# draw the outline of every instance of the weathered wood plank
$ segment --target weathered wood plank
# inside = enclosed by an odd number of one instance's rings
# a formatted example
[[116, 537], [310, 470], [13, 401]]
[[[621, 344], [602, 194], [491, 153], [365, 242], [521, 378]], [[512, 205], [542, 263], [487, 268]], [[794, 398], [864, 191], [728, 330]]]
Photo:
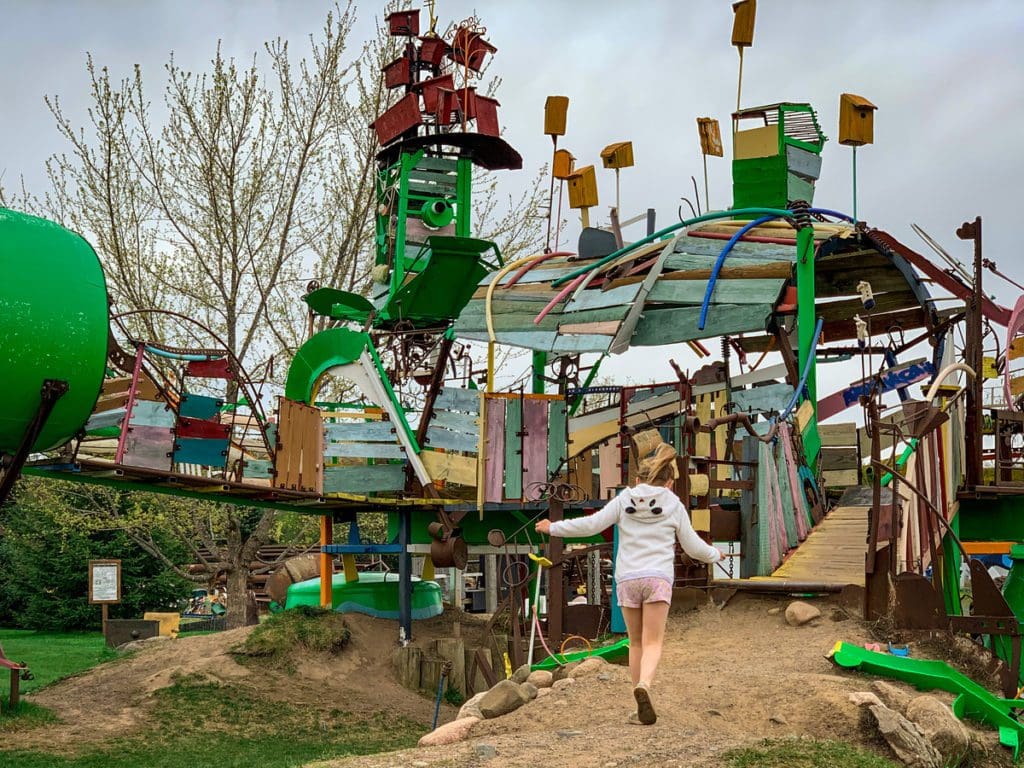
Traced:
[[781, 412], [792, 398], [793, 387], [787, 383], [776, 383], [743, 390], [736, 390], [732, 392], [732, 399], [736, 405], [736, 409], [742, 412]]
[[[790, 262], [773, 262], [739, 265], [727, 261], [720, 271], [718, 279], [759, 279], [782, 278], [788, 279], [792, 277], [793, 266]], [[710, 278], [711, 272], [710, 261], [707, 267], [696, 265], [692, 267], [683, 268], [663, 274], [659, 280], [706, 280]], [[607, 287], [611, 289], [626, 285], [642, 282], [644, 275], [633, 275], [612, 281]]]
[[[736, 258], [760, 261], [783, 261], [796, 262], [796, 250], [795, 245], [740, 241], [735, 244], [728, 259]], [[676, 247], [676, 254], [682, 256], [704, 257], [713, 261], [718, 257], [725, 245], [725, 241], [720, 239], [692, 236], [681, 238]], [[789, 230], [789, 237], [795, 237], [793, 230]], [[776, 233], [776, 236], [788, 236], [783, 233]]]
[[523, 402], [523, 423], [524, 427], [523, 450], [523, 476], [524, 494], [529, 495], [532, 485], [546, 482], [547, 478], [548, 416], [548, 402], [527, 397]]
[[[774, 304], [780, 295], [785, 279], [762, 279], [744, 280], [717, 280], [712, 295], [712, 304]], [[684, 304], [702, 304], [708, 280], [667, 280], [656, 283], [648, 296], [648, 303], [657, 302]]]
[[438, 448], [475, 454], [479, 449], [479, 435], [452, 431], [438, 427], [432, 426], [428, 428], [426, 440], [428, 445], [433, 448]]
[[377, 421], [373, 422], [341, 422], [324, 425], [327, 441], [366, 441], [393, 442], [397, 439], [394, 425], [389, 421]]
[[701, 331], [697, 326], [700, 314], [700, 307], [688, 307], [654, 310], [646, 310], [631, 340], [631, 346], [658, 346], [689, 340], [706, 338], [741, 332], [764, 330], [767, 317], [771, 312], [770, 305], [739, 305], [723, 304], [714, 306], [708, 314], [705, 328]]
[[498, 398], [485, 398], [486, 416], [486, 439], [484, 449], [485, 456], [484, 479], [484, 500], [491, 502], [501, 502], [504, 497], [505, 450], [506, 446], [505, 425], [505, 412], [506, 400]]
[[477, 457], [464, 456], [456, 453], [443, 453], [427, 449], [421, 452], [420, 457], [432, 479], [473, 487], [477, 486]]
[[342, 457], [392, 459], [400, 459], [405, 458], [404, 448], [396, 442], [392, 443], [370, 442], [333, 442], [325, 445], [324, 456], [329, 458]]
[[855, 468], [850, 470], [841, 470], [823, 471], [822, 476], [824, 485], [829, 488], [848, 487], [857, 485], [859, 481], [859, 473]]
[[505, 419], [504, 478], [504, 489], [505, 497], [509, 499], [520, 499], [523, 493], [522, 474], [522, 450], [520, 433], [522, 429], [522, 399], [511, 399], [506, 401]]
[[132, 407], [129, 423], [132, 426], [159, 427], [170, 428], [175, 425], [176, 416], [166, 403], [156, 401], [136, 400]]
[[435, 409], [431, 421], [431, 425], [445, 428], [450, 430], [474, 435], [478, 435], [480, 427], [479, 416], [472, 414], [459, 413], [451, 411]]
[[435, 409], [454, 410], [477, 415], [480, 413], [480, 395], [479, 390], [451, 388], [441, 388], [435, 401]]
[[351, 466], [329, 467], [324, 468], [323, 493], [354, 493], [361, 494], [384, 491], [395, 491], [404, 489], [406, 477], [404, 462], [403, 464], [383, 464], [368, 466]]
[[857, 427], [856, 423], [850, 422], [848, 423], [839, 423], [819, 425], [819, 433], [823, 447], [848, 446], [857, 445]]
[[823, 447], [821, 451], [821, 466], [823, 470], [841, 470], [856, 469], [860, 466], [857, 449], [856, 447]]
[[619, 321], [603, 321], [601, 322], [573, 323], [562, 323], [558, 328], [559, 333], [564, 335], [583, 334], [589, 334], [614, 336], [621, 324]]
[[549, 405], [548, 428], [549, 435], [548, 440], [548, 475], [555, 475], [566, 456], [567, 431], [567, 405], [565, 401], [552, 401]]

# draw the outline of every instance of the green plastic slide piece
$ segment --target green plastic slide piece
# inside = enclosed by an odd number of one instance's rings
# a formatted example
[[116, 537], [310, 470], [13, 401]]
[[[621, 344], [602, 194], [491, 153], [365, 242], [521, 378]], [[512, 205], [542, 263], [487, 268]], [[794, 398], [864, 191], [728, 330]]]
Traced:
[[619, 660], [628, 654], [629, 644], [628, 636], [613, 644], [593, 649], [554, 655], [548, 657], [539, 662], [532, 665], [531, 670], [551, 670], [566, 664], [592, 657], [599, 657], [611, 662]]
[[999, 730], [1000, 743], [1012, 750], [1015, 762], [1019, 758], [1020, 736], [1024, 726], [1013, 717], [1013, 710], [1024, 707], [1024, 701], [1002, 699], [994, 696], [983, 687], [943, 662], [935, 660], [915, 659], [871, 651], [849, 643], [837, 642], [829, 655], [832, 661], [839, 666], [871, 674], [900, 680], [909, 683], [922, 690], [943, 690], [957, 695], [952, 708], [955, 715], [961, 719], [967, 718], [987, 724]]
[[302, 298], [315, 314], [343, 320], [349, 320], [364, 322], [374, 310], [373, 305], [362, 295], [327, 287], [315, 290]]

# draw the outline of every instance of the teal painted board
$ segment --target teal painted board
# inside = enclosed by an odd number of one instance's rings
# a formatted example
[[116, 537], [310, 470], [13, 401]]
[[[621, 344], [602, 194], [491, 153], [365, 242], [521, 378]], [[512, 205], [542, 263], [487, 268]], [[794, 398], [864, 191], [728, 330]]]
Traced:
[[550, 476], [558, 472], [567, 453], [567, 410], [565, 400], [549, 401], [548, 429], [549, 433], [548, 442], [548, 472]]
[[221, 467], [226, 463], [229, 441], [224, 439], [180, 438], [175, 441], [174, 462], [181, 464], [194, 464], [215, 467]]
[[153, 401], [137, 400], [133, 405], [129, 422], [131, 426], [141, 426], [170, 428], [174, 427], [176, 420], [175, 414], [166, 403]]
[[787, 405], [793, 394], [793, 387], [787, 383], [774, 383], [743, 390], [733, 390], [731, 394], [735, 406], [734, 411], [745, 412], [781, 412]]
[[403, 448], [396, 443], [348, 442], [343, 443], [333, 442], [325, 445], [324, 456], [329, 458], [342, 457], [387, 459], [404, 459], [405, 455]]
[[[526, 305], [524, 309], [514, 312], [504, 312], [492, 315], [492, 326], [496, 333], [514, 332], [556, 331], [565, 323], [580, 323], [618, 321], [626, 314], [627, 307], [601, 308], [576, 312], [567, 315], [558, 310], [552, 311], [538, 323], [534, 321], [537, 314], [543, 309], [545, 305]], [[482, 310], [478, 313], [474, 310], [466, 310], [461, 314], [455, 327], [456, 333], [471, 331], [487, 331], [486, 317]]]
[[479, 422], [479, 417], [474, 414], [467, 414], [444, 410], [435, 409], [431, 421], [431, 426], [437, 426], [454, 431], [461, 432], [478, 436], [480, 431]]
[[457, 164], [455, 160], [444, 158], [427, 157], [425, 156], [417, 160], [415, 167], [412, 172], [414, 174], [423, 169], [448, 172], [455, 172]]
[[586, 334], [559, 334], [546, 350], [558, 354], [592, 352], [607, 352], [614, 337], [608, 335]]
[[522, 437], [520, 433], [522, 429], [522, 400], [517, 398], [506, 400], [505, 425], [505, 498], [517, 500], [521, 499], [523, 494], [522, 475]]
[[[786, 280], [781, 278], [769, 278], [765, 279], [720, 279], [716, 281], [711, 299], [712, 303], [730, 304], [774, 304], [778, 299]], [[660, 280], [653, 287], [647, 298], [647, 302], [657, 302], [698, 305], [702, 304], [707, 285], [707, 280]]]
[[451, 388], [442, 388], [435, 400], [434, 409], [453, 410], [473, 414], [480, 414], [480, 395], [479, 390]]
[[484, 476], [484, 500], [490, 502], [500, 502], [504, 500], [505, 442], [505, 410], [506, 400], [502, 398], [490, 398], [485, 401], [486, 413], [486, 440], [484, 446], [485, 459]]
[[644, 313], [631, 340], [632, 346], [656, 346], [682, 342], [687, 340], [713, 337], [736, 333], [764, 330], [767, 318], [773, 309], [770, 305], [738, 305], [723, 304], [714, 306], [708, 314], [704, 331], [697, 329], [701, 307], [689, 307], [649, 310]]
[[406, 480], [405, 463], [401, 464], [384, 464], [369, 466], [324, 467], [324, 493], [341, 493], [362, 494], [386, 491], [399, 491], [404, 489]]
[[[606, 352], [611, 342], [611, 336], [585, 334], [581, 335], [565, 335], [552, 331], [517, 332], [506, 331], [494, 334], [498, 343], [535, 350], [563, 353], [580, 352]], [[487, 341], [489, 335], [484, 331], [460, 331], [457, 335], [461, 339]]]
[[791, 200], [804, 200], [810, 202], [813, 200], [814, 188], [814, 183], [804, 178], [793, 173], [787, 173], [787, 194]]
[[479, 449], [479, 435], [452, 431], [438, 427], [432, 426], [427, 429], [426, 443], [432, 448], [442, 448], [446, 450], [463, 452], [476, 454]]
[[568, 302], [562, 312], [566, 314], [585, 310], [615, 307], [622, 307], [624, 315], [627, 306], [635, 298], [639, 291], [641, 283], [616, 287], [608, 290], [592, 289], [585, 290], [577, 297]]
[[243, 478], [257, 479], [266, 479], [273, 475], [273, 464], [269, 460], [245, 459], [243, 467]]
[[394, 425], [389, 421], [369, 421], [365, 422], [335, 423], [325, 423], [326, 441], [362, 441], [393, 442], [397, 439]]
[[89, 419], [84, 428], [86, 432], [120, 425], [126, 413], [126, 408], [117, 408], [93, 414]]
[[[795, 244], [750, 242], [741, 240], [735, 244], [726, 263], [731, 263], [734, 258], [747, 260], [760, 263], [775, 261], [785, 261], [794, 262], [797, 256]], [[671, 267], [678, 256], [687, 255], [693, 257], [705, 256], [713, 261], [720, 253], [726, 243], [725, 240], [708, 237], [693, 236], [680, 239], [674, 254], [666, 262]], [[795, 230], [778, 229], [777, 238], [795, 238]]]
[[184, 418], [192, 418], [204, 420], [212, 420], [218, 415], [220, 407], [225, 403], [222, 399], [192, 394], [184, 394], [181, 400], [179, 408], [179, 415]]

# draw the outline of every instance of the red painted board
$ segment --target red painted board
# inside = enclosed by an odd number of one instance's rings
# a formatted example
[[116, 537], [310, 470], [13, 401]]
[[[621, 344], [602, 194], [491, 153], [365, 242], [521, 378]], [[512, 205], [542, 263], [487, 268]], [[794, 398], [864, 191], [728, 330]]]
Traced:
[[177, 424], [176, 433], [178, 437], [187, 438], [216, 439], [228, 439], [231, 429], [230, 425], [216, 422], [189, 418], [181, 418]]
[[186, 370], [186, 376], [201, 378], [212, 378], [233, 380], [235, 376], [231, 368], [229, 359], [223, 359], [203, 361], [192, 361], [188, 362]]

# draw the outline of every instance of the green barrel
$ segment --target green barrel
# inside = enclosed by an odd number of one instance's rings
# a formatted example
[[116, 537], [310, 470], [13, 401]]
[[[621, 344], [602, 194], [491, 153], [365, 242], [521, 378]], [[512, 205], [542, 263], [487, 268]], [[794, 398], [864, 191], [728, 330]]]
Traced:
[[57, 402], [33, 449], [46, 450], [65, 444], [87, 422], [99, 394], [106, 366], [108, 327], [108, 307], [104, 275], [96, 253], [83, 237], [47, 220], [0, 208], [0, 452], [14, 452], [39, 407], [41, 387], [45, 379], [66, 380], [69, 391]]

